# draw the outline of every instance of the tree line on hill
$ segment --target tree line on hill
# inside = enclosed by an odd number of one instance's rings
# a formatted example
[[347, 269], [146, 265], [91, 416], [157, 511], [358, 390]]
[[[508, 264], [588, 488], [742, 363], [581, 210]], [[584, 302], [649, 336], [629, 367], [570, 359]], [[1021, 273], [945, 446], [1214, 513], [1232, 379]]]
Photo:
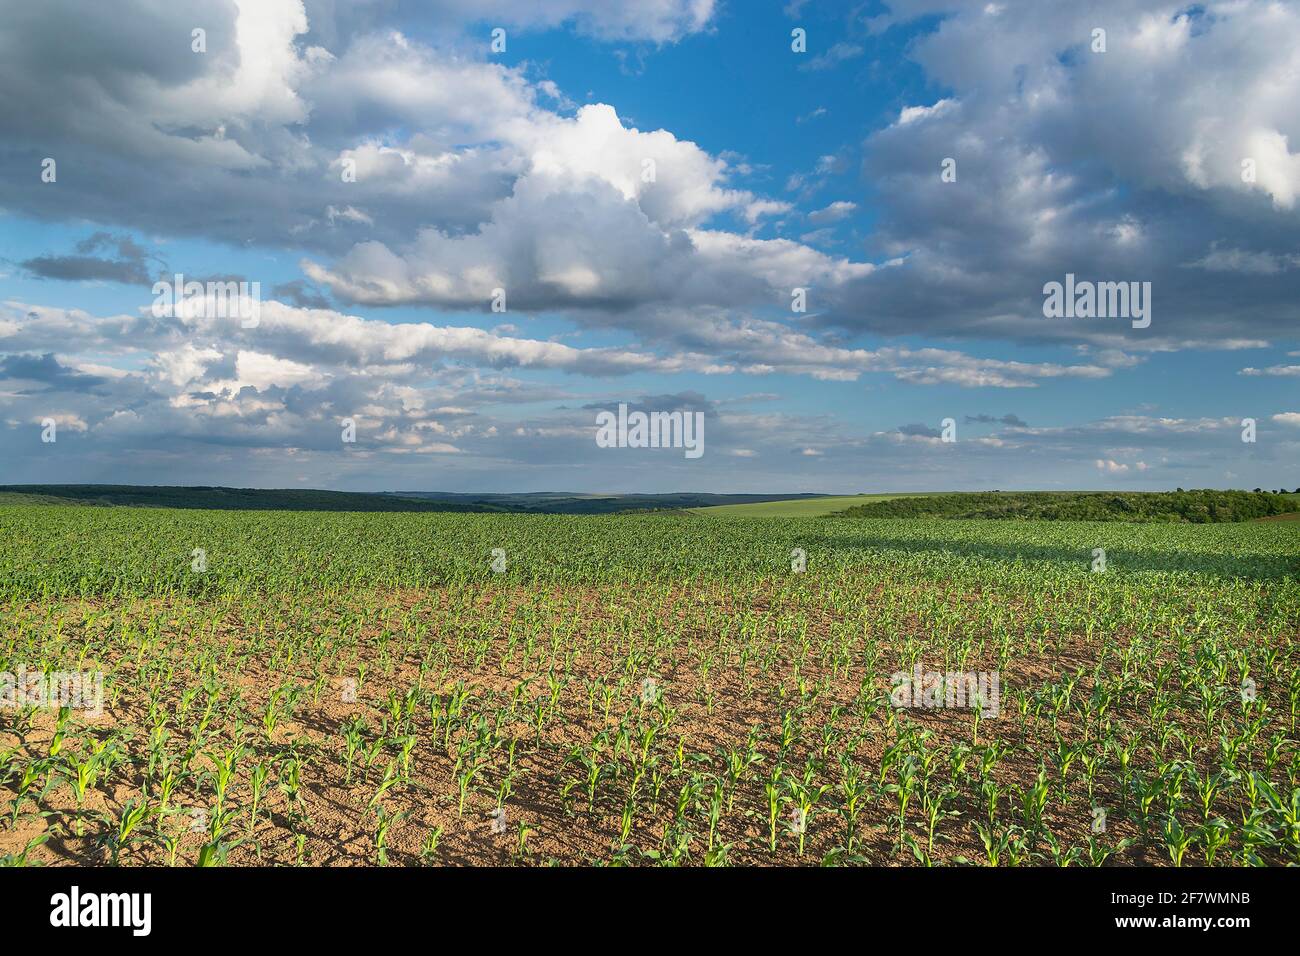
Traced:
[[1281, 494], [1260, 491], [1180, 490], [1172, 492], [988, 492], [943, 494], [889, 499], [860, 505], [839, 514], [846, 517], [936, 517], [964, 519], [1084, 520], [1109, 521], [1209, 523], [1242, 521], [1300, 511], [1300, 503]]

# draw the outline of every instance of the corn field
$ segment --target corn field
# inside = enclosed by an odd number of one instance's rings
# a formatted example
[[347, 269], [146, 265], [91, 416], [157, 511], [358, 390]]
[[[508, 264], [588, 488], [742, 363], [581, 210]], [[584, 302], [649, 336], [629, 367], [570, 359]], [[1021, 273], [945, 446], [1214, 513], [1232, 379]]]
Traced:
[[[680, 513], [604, 516], [287, 513], [67, 507], [0, 508], [0, 671], [8, 675], [101, 674], [102, 706], [96, 709], [20, 699], [0, 708], [0, 859], [9, 865], [503, 865], [1252, 866], [1300, 863], [1300, 522], [1151, 525], [898, 519], [704, 517]], [[924, 701], [900, 699], [900, 674], [993, 675], [964, 707], [941, 685]]]

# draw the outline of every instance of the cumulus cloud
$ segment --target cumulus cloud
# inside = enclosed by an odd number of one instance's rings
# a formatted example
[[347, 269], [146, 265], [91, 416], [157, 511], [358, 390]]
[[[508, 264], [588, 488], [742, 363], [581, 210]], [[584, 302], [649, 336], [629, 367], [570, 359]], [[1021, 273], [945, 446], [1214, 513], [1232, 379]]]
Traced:
[[938, 429], [922, 424], [917, 423], [899, 426], [898, 431], [900, 434], [911, 437], [922, 437], [932, 439], [939, 439], [941, 434]]
[[808, 220], [814, 224], [822, 224], [838, 222], [853, 214], [858, 205], [852, 201], [836, 201], [821, 209], [808, 213]]
[[71, 281], [108, 281], [129, 284], [151, 284], [155, 275], [165, 268], [165, 264], [151, 255], [128, 235], [113, 235], [104, 231], [99, 231], [78, 242], [73, 254], [48, 254], [29, 258], [19, 264], [37, 278]]
[[[751, 221], [790, 209], [789, 203], [733, 186], [729, 163], [666, 130], [639, 130], [624, 123], [610, 104], [590, 103], [570, 118], [541, 105], [557, 93], [554, 83], [529, 80], [524, 70], [482, 59], [482, 44], [425, 45], [397, 30], [293, 0], [236, 3], [212, 18], [190, 3], [164, 14], [151, 6], [92, 15], [86, 27], [117, 35], [111, 20], [150, 24], [150, 33], [188, 33], [190, 23], [208, 23], [208, 53], [131, 55], [138, 44], [93, 43], [76, 64], [93, 82], [69, 82], [62, 50], [50, 43], [67, 24], [58, 2], [35, 9], [0, 41], [0, 127], [10, 132], [12, 172], [53, 152], [68, 173], [44, 194], [18, 186], [21, 176], [0, 177], [0, 204], [39, 217], [90, 216], [166, 233], [189, 232], [233, 242], [291, 243], [318, 254], [303, 261], [306, 277], [345, 301], [368, 304], [416, 303], [455, 306], [482, 303], [495, 287], [509, 290], [512, 308], [587, 307], [621, 310], [681, 286], [688, 301], [748, 302], [769, 294], [773, 264], [803, 265], [789, 243], [764, 252], [752, 275], [747, 257], [763, 240], [728, 248], [711, 236], [707, 255], [695, 231], [722, 213], [734, 213]], [[707, 0], [603, 5], [574, 1], [539, 6], [500, 2], [475, 13], [529, 26], [578, 23], [600, 37], [638, 37], [664, 42], [707, 27], [714, 10]], [[50, 274], [125, 278], [124, 266], [37, 258], [27, 267]], [[463, 18], [464, 6], [440, 4], [431, 13], [437, 20]], [[780, 275], [781, 289], [819, 277], [820, 271]], [[82, 115], [117, 117], [113, 122], [66, 122]]]
[[582, 108], [574, 118], [536, 117], [509, 128], [504, 135], [526, 157], [511, 194], [492, 204], [476, 232], [456, 234], [435, 227], [420, 230], [414, 240], [394, 248], [380, 242], [361, 242], [330, 266], [308, 259], [302, 266], [309, 277], [348, 301], [370, 304], [420, 303], [461, 307], [486, 303], [496, 289], [506, 290], [510, 307], [529, 311], [565, 307], [616, 310], [665, 301], [705, 304], [770, 301], [777, 292], [817, 281], [839, 284], [872, 268], [867, 264], [835, 259], [788, 240], [755, 238], [702, 227], [715, 214], [733, 209], [752, 222], [764, 215], [789, 210], [789, 203], [757, 199], [751, 192], [727, 186], [728, 164], [665, 131], [644, 132], [624, 125], [612, 107], [597, 103]]
[[[1300, 188], [1300, 122], [1290, 105], [1300, 93], [1300, 11], [1291, 5], [1249, 0], [1194, 5], [1106, 0], [1081, 7], [1013, 0], [997, 6], [902, 0], [873, 28], [881, 32], [934, 15], [939, 26], [919, 36], [909, 49], [931, 82], [951, 92], [938, 102], [905, 107], [896, 122], [867, 137], [862, 171], [883, 198], [880, 226], [871, 243], [882, 255], [902, 259], [902, 267], [848, 282], [819, 320], [853, 330], [892, 334], [920, 330], [963, 336], [1106, 342], [1220, 340], [1227, 338], [1224, 312], [1247, 314], [1256, 339], [1287, 335], [1294, 330], [1293, 291], [1283, 277], [1293, 268], [1300, 231], [1295, 202]], [[1095, 280], [1151, 280], [1156, 303], [1153, 324], [1142, 331], [1042, 319], [1042, 286], [1068, 272]], [[1102, 23], [1108, 32], [1106, 53], [1090, 52], [1091, 30]], [[955, 182], [941, 180], [941, 161], [955, 160]], [[1242, 176], [1245, 158], [1254, 160], [1250, 175]]]
[[966, 424], [1000, 424], [1011, 427], [1028, 427], [1028, 424], [1015, 415], [1009, 413], [1001, 417], [997, 417], [986, 414], [981, 414], [973, 416], [967, 414], [964, 420]]
[[106, 380], [103, 376], [88, 374], [61, 362], [51, 351], [41, 355], [9, 354], [0, 359], [0, 381], [7, 381], [9, 385], [29, 393], [33, 391], [67, 391], [84, 392], [91, 391], [105, 384]]
[[1119, 462], [1112, 459], [1097, 459], [1094, 464], [1100, 472], [1110, 475], [1121, 475], [1126, 474], [1133, 470], [1141, 472], [1147, 469], [1147, 464], [1142, 461], [1136, 461], [1131, 464]]

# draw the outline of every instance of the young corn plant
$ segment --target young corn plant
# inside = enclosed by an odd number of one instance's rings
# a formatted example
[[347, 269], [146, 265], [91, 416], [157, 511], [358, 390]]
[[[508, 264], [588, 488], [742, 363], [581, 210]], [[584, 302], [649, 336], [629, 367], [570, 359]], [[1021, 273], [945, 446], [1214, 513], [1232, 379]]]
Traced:
[[516, 863], [522, 862], [527, 854], [531, 852], [528, 847], [528, 839], [539, 832], [534, 828], [526, 825], [524, 821], [517, 821], [516, 826], [516, 837], [514, 858]]
[[250, 807], [247, 833], [251, 837], [256, 824], [257, 813], [265, 787], [270, 775], [270, 764], [266, 761], [261, 761], [253, 766], [250, 776], [250, 785], [252, 796]]
[[1197, 834], [1202, 847], [1206, 865], [1214, 867], [1216, 857], [1219, 851], [1229, 844], [1232, 838], [1231, 827], [1222, 817], [1217, 817], [1213, 820], [1206, 821], [1200, 828]]
[[991, 823], [987, 825], [977, 822], [974, 825], [984, 849], [986, 862], [989, 866], [998, 867], [1006, 854], [1014, 838], [1014, 827], [998, 829]]
[[868, 797], [868, 786], [861, 778], [860, 767], [847, 752], [840, 755], [840, 765], [841, 769], [839, 787], [841, 799], [840, 812], [844, 819], [846, 830], [846, 852], [852, 856], [863, 801]]
[[767, 802], [769, 835], [768, 846], [771, 853], [776, 853], [778, 822], [782, 805], [784, 801], [782, 784], [783, 774], [782, 767], [778, 764], [773, 769], [772, 773], [764, 783], [764, 791]]
[[809, 763], [802, 778], [788, 777], [786, 781], [799, 823], [796, 829], [798, 837], [798, 855], [803, 857], [807, 829], [819, 800], [830, 788], [829, 784], [813, 785], [812, 780], [815, 773], [815, 766]]
[[376, 812], [376, 818], [374, 838], [374, 846], [376, 854], [376, 862], [378, 866], [384, 867], [388, 865], [387, 835], [391, 825], [405, 817], [405, 811], [390, 814], [382, 807], [377, 807]]
[[150, 810], [148, 802], [142, 799], [133, 799], [128, 801], [119, 808], [116, 820], [106, 816], [106, 821], [111, 828], [103, 839], [103, 843], [108, 851], [110, 865], [117, 866], [121, 852], [131, 841], [133, 837], [150, 816]]
[[1196, 830], [1183, 827], [1175, 815], [1169, 814], [1164, 821], [1163, 831], [1165, 846], [1171, 861], [1175, 867], [1181, 867], [1185, 856], [1188, 850], [1195, 842], [1198, 834]]
[[1044, 829], [1043, 816], [1049, 796], [1049, 785], [1046, 765], [1041, 765], [1034, 785], [1021, 788], [1021, 812], [1026, 831], [1031, 839], [1031, 849], [1036, 840], [1043, 835]]

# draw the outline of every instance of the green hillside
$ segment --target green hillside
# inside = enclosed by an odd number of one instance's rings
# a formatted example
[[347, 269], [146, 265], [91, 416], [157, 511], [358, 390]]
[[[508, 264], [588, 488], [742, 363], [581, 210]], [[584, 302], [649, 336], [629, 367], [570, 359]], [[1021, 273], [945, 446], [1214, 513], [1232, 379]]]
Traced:
[[841, 512], [852, 507], [907, 496], [898, 494], [822, 496], [816, 497], [765, 502], [723, 505], [689, 509], [692, 513], [704, 516], [741, 517], [815, 517]]

